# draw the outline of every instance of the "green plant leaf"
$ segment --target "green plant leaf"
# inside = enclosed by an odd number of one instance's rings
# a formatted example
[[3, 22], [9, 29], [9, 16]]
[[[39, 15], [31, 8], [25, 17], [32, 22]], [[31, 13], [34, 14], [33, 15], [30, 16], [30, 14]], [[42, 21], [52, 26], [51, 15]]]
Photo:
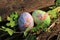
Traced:
[[29, 26], [24, 32], [24, 36], [27, 36], [28, 32], [31, 30]]
[[9, 28], [7, 28], [4, 26], [3, 25], [1, 29], [0, 27], [0, 30], [7, 32], [11, 35], [15, 32], [15, 31]]
[[17, 24], [17, 19], [18, 21], [17, 17], [18, 19], [18, 13], [17, 12], [13, 12], [10, 14], [11, 15], [7, 17], [8, 22], [9, 21], [6, 25], [12, 27], [16, 26]]
[[7, 28], [4, 30], [6, 31], [11, 35], [13, 35], [14, 31], [14, 30]]
[[12, 12], [12, 15], [11, 13], [10, 18], [14, 19], [15, 21], [18, 17], [18, 13], [16, 12]]
[[2, 17], [0, 15], [0, 23], [2, 21]]
[[7, 19], [9, 21], [11, 21], [13, 19], [8, 16]]
[[0, 28], [0, 30], [4, 31], [4, 29]]
[[60, 0], [56, 0], [56, 6], [60, 6]]
[[28, 35], [29, 36], [25, 39], [28, 40], [36, 40], [36, 36], [32, 34]]
[[10, 19], [11, 17], [13, 20], [14, 16], [14, 12], [13, 11], [10, 15]]
[[57, 12], [59, 12], [55, 9], [51, 10], [48, 11], [49, 15], [51, 15], [52, 18], [57, 18]]
[[7, 27], [1, 26], [0, 30], [5, 31], [5, 28]]
[[15, 19], [19, 18], [18, 17], [18, 13], [16, 11], [15, 13]]
[[28, 33], [26, 32], [24, 32], [24, 36], [26, 37]]
[[4, 29], [7, 27], [3, 26], [1, 27]]
[[6, 26], [10, 26], [10, 23], [6, 23]]
[[36, 32], [38, 30], [35, 26], [33, 29], [32, 27], [32, 32]]
[[16, 24], [15, 21], [11, 20], [10, 22], [6, 23], [6, 27], [7, 26], [13, 27], [17, 25]]
[[16, 26], [16, 25], [15, 21], [10, 21], [10, 26], [12, 27]]

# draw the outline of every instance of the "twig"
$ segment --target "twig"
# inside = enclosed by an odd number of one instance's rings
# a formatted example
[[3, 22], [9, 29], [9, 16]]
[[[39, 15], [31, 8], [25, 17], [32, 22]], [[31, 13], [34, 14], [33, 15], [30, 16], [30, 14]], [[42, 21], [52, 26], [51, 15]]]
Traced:
[[60, 31], [57, 38], [57, 40], [60, 40]]
[[31, 31], [28, 36], [27, 36], [25, 40], [27, 40], [27, 38], [31, 35]]
[[18, 33], [23, 33], [24, 31], [20, 32], [14, 32], [15, 34], [17, 33], [20, 34]]
[[59, 20], [57, 19], [56, 18], [55, 23], [54, 21], [50, 27], [49, 25], [49, 28], [45, 31], [47, 31], [54, 27], [56, 22]]
[[5, 33], [1, 35], [0, 36], [1, 37], [2, 37], [8, 34], [9, 33]]

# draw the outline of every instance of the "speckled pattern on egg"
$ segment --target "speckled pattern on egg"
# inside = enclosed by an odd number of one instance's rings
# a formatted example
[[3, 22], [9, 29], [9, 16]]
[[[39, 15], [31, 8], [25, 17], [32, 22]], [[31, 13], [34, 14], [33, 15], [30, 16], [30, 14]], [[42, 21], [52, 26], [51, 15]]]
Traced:
[[19, 18], [18, 21], [19, 27], [22, 29], [29, 27], [30, 27], [30, 28], [34, 26], [34, 22], [32, 17], [28, 12], [24, 12], [22, 13], [21, 13]]
[[47, 25], [51, 24], [50, 23], [50, 16], [48, 15], [49, 14], [41, 10], [35, 10], [32, 14], [34, 20], [36, 24], [40, 24], [45, 23]]

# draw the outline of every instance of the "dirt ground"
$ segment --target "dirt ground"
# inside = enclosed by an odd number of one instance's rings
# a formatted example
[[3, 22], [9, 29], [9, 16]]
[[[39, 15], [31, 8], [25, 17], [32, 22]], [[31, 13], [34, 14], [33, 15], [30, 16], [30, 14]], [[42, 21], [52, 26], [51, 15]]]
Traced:
[[[17, 11], [19, 13], [26, 11], [28, 12], [32, 12], [37, 9], [40, 9], [48, 7], [55, 4], [54, 3], [55, 0], [41, 0], [41, 3], [39, 0], [35, 1], [37, 0], [28, 0], [30, 1], [26, 0], [0, 0], [0, 14], [3, 18], [3, 20], [5, 20], [7, 16], [7, 14], [8, 16], [10, 12]], [[59, 37], [60, 33], [60, 14], [59, 12], [57, 19], [56, 18], [57, 22], [56, 20], [55, 24], [53, 28], [51, 28], [51, 32], [43, 32], [37, 36], [36, 40], [60, 40], [59, 38], [60, 36]], [[23, 40], [25, 38], [20, 38]], [[9, 36], [8, 34], [7, 36]], [[37, 4], [38, 4], [38, 5], [37, 6]], [[52, 24], [51, 23], [51, 25], [52, 25]], [[14, 33], [14, 35], [15, 35], [15, 34]], [[21, 36], [22, 36], [22, 35], [21, 34]], [[20, 37], [20, 36], [19, 35], [19, 37]], [[13, 38], [14, 38], [14, 37], [13, 36]]]
[[37, 0], [0, 0], [0, 16], [4, 17], [3, 18], [3, 19], [7, 19], [6, 18], [8, 14], [9, 16], [10, 12], [17, 11], [18, 13], [25, 12], [23, 11], [31, 12], [38, 9], [44, 8], [55, 4], [54, 3], [55, 0], [39, 0], [41, 1]]

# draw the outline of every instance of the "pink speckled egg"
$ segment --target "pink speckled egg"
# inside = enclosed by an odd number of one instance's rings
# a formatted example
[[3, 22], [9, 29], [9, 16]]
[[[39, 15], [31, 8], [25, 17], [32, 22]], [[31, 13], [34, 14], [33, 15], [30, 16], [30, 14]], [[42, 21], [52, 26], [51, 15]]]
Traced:
[[31, 13], [26, 12], [22, 12], [24, 13], [21, 13], [19, 19], [18, 18], [18, 23], [20, 30], [25, 30], [27, 27], [32, 28], [33, 28], [34, 24], [33, 17], [29, 14]]

